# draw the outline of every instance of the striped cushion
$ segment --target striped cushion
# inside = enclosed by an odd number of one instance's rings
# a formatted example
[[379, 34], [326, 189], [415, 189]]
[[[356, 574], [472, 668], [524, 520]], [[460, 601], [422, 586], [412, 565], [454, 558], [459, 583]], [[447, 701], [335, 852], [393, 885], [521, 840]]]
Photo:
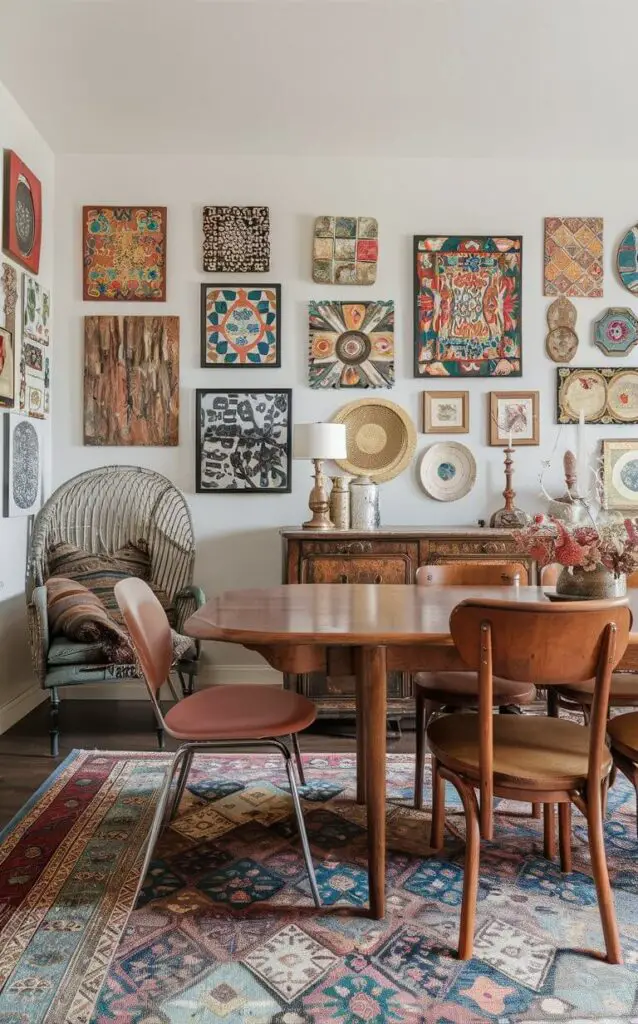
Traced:
[[99, 597], [82, 584], [76, 581], [57, 576], [47, 580], [47, 600], [49, 625], [52, 636], [62, 636], [85, 643], [100, 643], [107, 661], [117, 663], [129, 663], [134, 661], [134, 656], [126, 633], [111, 619]]

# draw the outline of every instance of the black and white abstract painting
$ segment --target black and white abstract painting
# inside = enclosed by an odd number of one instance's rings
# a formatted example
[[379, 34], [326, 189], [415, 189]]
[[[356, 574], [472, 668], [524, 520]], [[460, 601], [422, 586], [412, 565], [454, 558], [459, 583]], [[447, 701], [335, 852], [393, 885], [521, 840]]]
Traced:
[[290, 389], [278, 390], [239, 390], [199, 389], [196, 394], [197, 406], [197, 440], [196, 491], [200, 493], [230, 492], [245, 493], [289, 493], [291, 489], [291, 449], [292, 393]]
[[37, 512], [42, 502], [42, 428], [39, 422], [18, 414], [6, 413], [4, 417], [4, 517], [27, 516]]

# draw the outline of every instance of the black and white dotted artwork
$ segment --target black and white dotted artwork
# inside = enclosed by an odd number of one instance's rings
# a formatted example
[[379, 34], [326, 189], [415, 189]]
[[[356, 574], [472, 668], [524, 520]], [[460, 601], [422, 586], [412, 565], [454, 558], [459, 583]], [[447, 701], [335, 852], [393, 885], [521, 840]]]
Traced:
[[270, 270], [269, 208], [262, 206], [206, 206], [203, 210], [203, 268], [205, 272], [228, 273], [264, 273]]
[[4, 515], [8, 517], [26, 516], [34, 513], [40, 508], [42, 497], [42, 436], [40, 424], [29, 418], [13, 414], [5, 414], [5, 455], [4, 478]]

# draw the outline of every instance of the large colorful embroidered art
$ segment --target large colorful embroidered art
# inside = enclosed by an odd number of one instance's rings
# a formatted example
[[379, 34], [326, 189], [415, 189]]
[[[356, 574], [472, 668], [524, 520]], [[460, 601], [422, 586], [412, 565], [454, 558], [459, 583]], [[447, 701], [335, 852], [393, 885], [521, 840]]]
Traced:
[[25, 268], [35, 274], [39, 271], [42, 225], [42, 191], [40, 181], [15, 152], [8, 150], [5, 153], [3, 237], [3, 248], [5, 253]]
[[309, 353], [309, 380], [311, 388], [391, 388], [394, 383], [394, 303], [390, 301], [351, 303], [335, 301], [309, 303], [310, 348]]
[[562, 295], [584, 297], [601, 297], [603, 293], [603, 218], [562, 217], [545, 218], [544, 291], [545, 296]]
[[179, 398], [179, 318], [175, 316], [156, 317], [130, 316], [86, 316], [85, 321], [84, 419], [84, 443], [88, 445], [111, 446], [176, 446], [178, 442]]
[[266, 285], [222, 285], [202, 284], [201, 367], [277, 367], [281, 366], [280, 347], [281, 321], [281, 288], [280, 284]]
[[414, 236], [415, 275], [415, 338], [414, 373], [415, 377], [432, 376], [488, 377], [521, 375], [521, 308], [522, 240], [521, 236]]
[[318, 283], [335, 284], [370, 285], [376, 282], [378, 253], [378, 221], [371, 217], [349, 217], [321, 216], [316, 219], [313, 246], [313, 280]]
[[106, 207], [84, 206], [83, 212], [83, 300], [130, 301], [164, 301], [166, 297], [166, 247], [167, 207]]

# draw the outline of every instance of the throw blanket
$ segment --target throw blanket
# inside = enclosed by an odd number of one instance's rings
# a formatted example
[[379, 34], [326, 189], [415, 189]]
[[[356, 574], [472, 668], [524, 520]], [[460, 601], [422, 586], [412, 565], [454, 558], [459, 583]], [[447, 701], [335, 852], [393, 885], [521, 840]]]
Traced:
[[120, 663], [130, 663], [135, 660], [128, 636], [110, 617], [99, 598], [81, 583], [62, 577], [52, 577], [47, 582], [47, 600], [49, 625], [52, 637], [62, 635], [70, 639], [86, 643], [100, 643], [109, 662]]

